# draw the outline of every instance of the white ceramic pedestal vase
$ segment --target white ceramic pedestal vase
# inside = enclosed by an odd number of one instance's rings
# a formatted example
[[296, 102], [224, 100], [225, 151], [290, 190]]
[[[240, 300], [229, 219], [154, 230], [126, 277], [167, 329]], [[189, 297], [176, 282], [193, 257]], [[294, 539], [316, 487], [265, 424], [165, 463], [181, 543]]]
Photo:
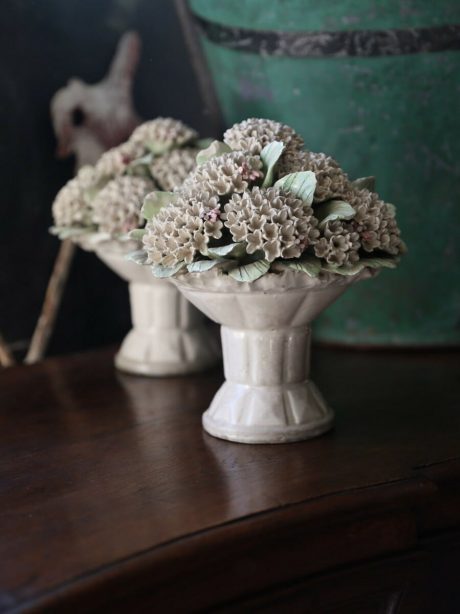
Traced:
[[240, 283], [227, 276], [213, 270], [206, 273], [189, 273], [178, 276], [174, 281], [184, 295], [210, 318], [221, 324], [225, 376], [226, 380], [215, 396], [209, 408], [203, 415], [203, 428], [213, 436], [244, 443], [278, 443], [298, 441], [316, 436], [330, 429], [333, 423], [333, 413], [314, 384], [309, 378], [310, 356], [310, 323], [355, 281], [372, 275], [367, 269], [352, 277], [325, 275], [320, 278], [311, 278], [302, 273], [288, 271], [268, 274], [251, 283]]
[[[124, 340], [115, 358], [115, 366], [125, 372], [149, 376], [163, 376], [192, 373], [206, 369], [216, 364], [220, 358], [220, 352], [217, 341], [205, 323], [203, 315], [180, 294], [176, 287], [167, 280], [158, 279], [153, 276], [150, 267], [142, 266], [126, 259], [126, 255], [137, 247], [132, 243], [109, 241], [97, 245], [92, 248], [103, 262], [116, 273], [129, 283], [132, 322], [133, 327]], [[81, 246], [89, 250], [88, 245]]]

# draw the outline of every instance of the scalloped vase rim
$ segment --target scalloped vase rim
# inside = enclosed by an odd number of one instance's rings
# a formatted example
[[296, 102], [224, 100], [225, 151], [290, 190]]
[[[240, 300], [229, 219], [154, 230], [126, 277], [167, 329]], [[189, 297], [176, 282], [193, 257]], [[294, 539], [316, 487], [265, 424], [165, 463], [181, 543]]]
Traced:
[[106, 238], [98, 240], [94, 240], [94, 237], [102, 233], [86, 233], [71, 239], [71, 240], [82, 249], [89, 252], [98, 252], [96, 251], [112, 252], [115, 254], [127, 254], [140, 246], [141, 242], [135, 239], [121, 239], [114, 237], [106, 236]]
[[249, 293], [254, 292], [271, 293], [301, 290], [321, 290], [333, 285], [342, 286], [348, 286], [358, 281], [368, 279], [377, 275], [381, 269], [365, 268], [355, 274], [346, 276], [325, 272], [320, 273], [317, 277], [310, 277], [305, 273], [298, 271], [285, 270], [278, 272], [270, 272], [251, 282], [240, 282], [227, 275], [218, 269], [213, 269], [203, 272], [180, 272], [170, 279], [179, 286], [189, 287], [195, 291], [203, 290], [209, 292], [240, 292]]

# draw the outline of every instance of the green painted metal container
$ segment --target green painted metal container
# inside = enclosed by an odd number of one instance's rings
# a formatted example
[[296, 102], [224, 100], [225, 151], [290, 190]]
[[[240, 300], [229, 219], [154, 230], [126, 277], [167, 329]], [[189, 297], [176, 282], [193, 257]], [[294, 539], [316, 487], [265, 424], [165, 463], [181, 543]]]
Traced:
[[397, 271], [383, 271], [377, 279], [359, 284], [347, 292], [317, 323], [315, 333], [317, 341], [363, 345], [433, 346], [460, 344], [460, 26], [460, 3], [456, 0], [373, 0], [330, 0], [323, 2], [308, 0], [191, 0], [190, 6], [201, 31], [201, 38], [227, 125], [252, 116], [268, 117], [290, 124], [304, 136], [308, 149], [333, 154], [352, 178], [375, 174], [380, 197], [397, 205], [399, 223], [409, 250]]

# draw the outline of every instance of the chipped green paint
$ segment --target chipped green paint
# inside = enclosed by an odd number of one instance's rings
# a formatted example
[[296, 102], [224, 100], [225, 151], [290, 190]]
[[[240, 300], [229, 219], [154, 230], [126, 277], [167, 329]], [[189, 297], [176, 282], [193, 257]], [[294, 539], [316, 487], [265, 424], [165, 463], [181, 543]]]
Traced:
[[[306, 58], [271, 57], [234, 50], [203, 40], [204, 48], [214, 77], [219, 98], [228, 125], [249, 116], [271, 117], [290, 124], [304, 136], [308, 148], [333, 154], [352, 177], [377, 175], [377, 189], [384, 199], [397, 205], [399, 222], [409, 250], [398, 270], [382, 272], [377, 279], [356, 285], [322, 316], [316, 326], [315, 335], [317, 340], [368, 345], [460, 345], [460, 83], [460, 50], [380, 57]], [[363, 0], [335, 0], [323, 3], [306, 0], [252, 0], [246, 3], [239, 0], [191, 0], [192, 9], [200, 16], [217, 23], [238, 27], [292, 31], [306, 31], [427, 27], [460, 23], [460, 4], [455, 0], [441, 0], [431, 3], [424, 0], [394, 0], [367, 2]]]

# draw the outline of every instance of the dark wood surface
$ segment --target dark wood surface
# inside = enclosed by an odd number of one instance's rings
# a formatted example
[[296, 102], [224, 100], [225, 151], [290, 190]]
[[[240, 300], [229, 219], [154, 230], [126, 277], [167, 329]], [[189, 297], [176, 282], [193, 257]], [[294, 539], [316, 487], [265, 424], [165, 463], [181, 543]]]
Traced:
[[97, 611], [103, 606], [116, 611], [194, 611], [211, 607], [242, 611], [271, 610], [317, 612], [429, 612], [441, 593], [445, 596], [435, 612], [450, 612], [460, 601], [460, 362], [458, 353], [366, 353], [314, 348], [313, 377], [336, 412], [336, 430], [315, 440], [297, 444], [250, 446], [217, 440], [202, 432], [200, 418], [222, 380], [220, 369], [197, 376], [165, 379], [139, 378], [114, 372], [110, 350], [47, 360], [33, 367], [16, 367], [0, 372], [0, 610]]

